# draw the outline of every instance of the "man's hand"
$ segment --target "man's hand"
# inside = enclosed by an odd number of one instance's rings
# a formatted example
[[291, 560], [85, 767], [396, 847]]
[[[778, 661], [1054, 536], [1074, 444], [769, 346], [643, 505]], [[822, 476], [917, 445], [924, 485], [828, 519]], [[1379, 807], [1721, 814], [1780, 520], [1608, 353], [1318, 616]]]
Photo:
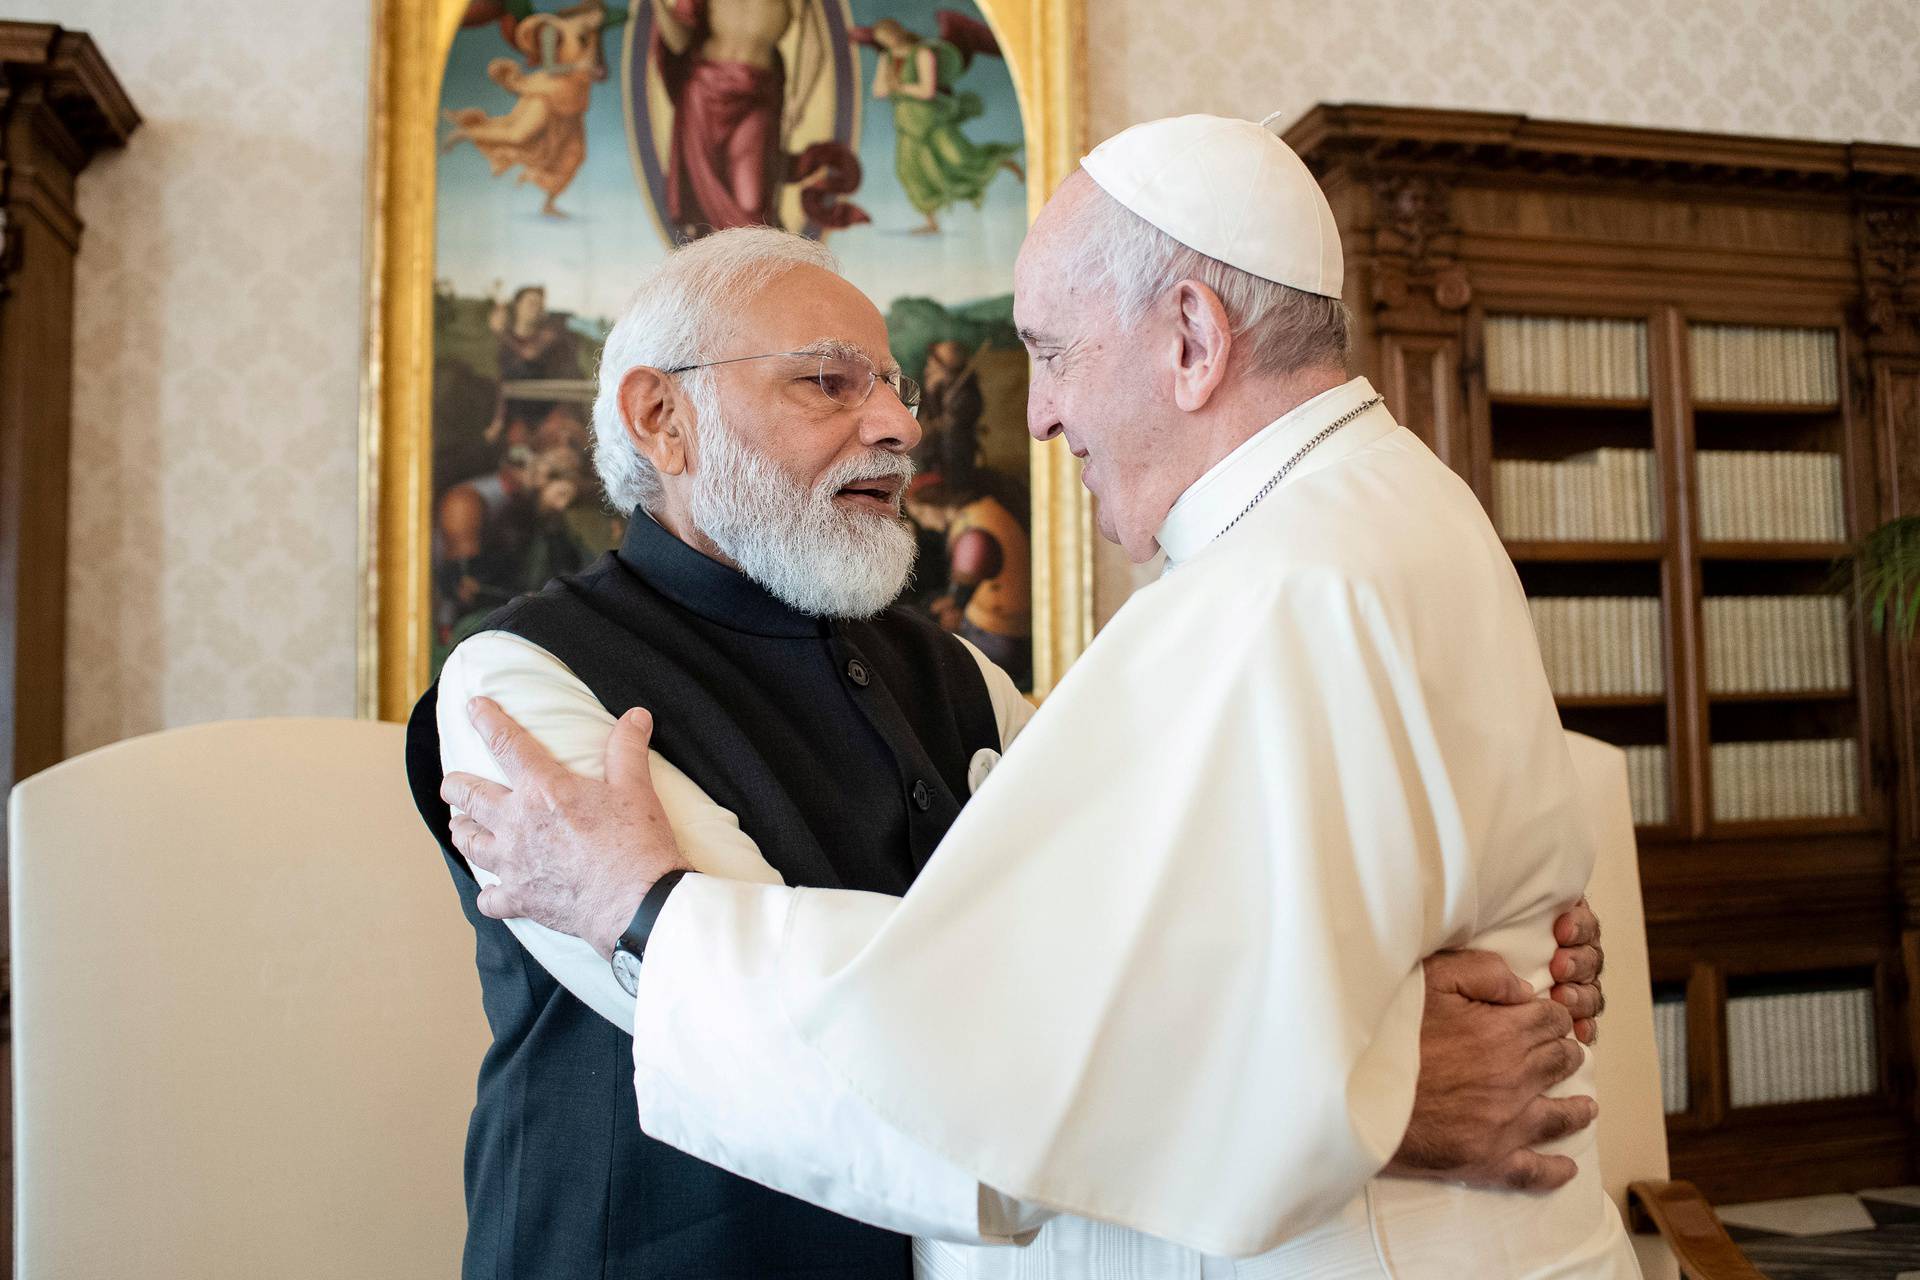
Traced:
[[1599, 923], [1584, 898], [1555, 921], [1554, 934], [1559, 947], [1550, 963], [1550, 972], [1557, 985], [1552, 988], [1551, 997], [1568, 1009], [1574, 1019], [1574, 1034], [1581, 1042], [1591, 1045], [1597, 1040], [1597, 1020], [1606, 1007], [1600, 982], [1605, 957], [1601, 948]]
[[1597, 1104], [1589, 1097], [1548, 1098], [1543, 1093], [1578, 1070], [1585, 1053], [1571, 1037], [1574, 1018], [1563, 1004], [1534, 997], [1533, 990], [1492, 953], [1467, 951], [1435, 954], [1424, 962], [1427, 987], [1414, 1111], [1402, 1143], [1385, 1172], [1391, 1175], [1443, 1179], [1492, 1188], [1544, 1191], [1563, 1186], [1578, 1170], [1569, 1157], [1542, 1155], [1530, 1149], [1586, 1128], [1597, 1115]]
[[498, 876], [500, 884], [483, 888], [477, 903], [484, 914], [497, 919], [523, 917], [584, 939], [607, 956], [653, 883], [669, 871], [688, 867], [651, 783], [648, 750], [653, 721], [644, 709], [632, 709], [616, 723], [607, 745], [605, 783], [571, 773], [490, 699], [474, 698], [468, 713], [511, 784], [509, 788], [468, 773], [449, 773], [442, 783], [441, 798], [461, 812], [452, 822], [453, 842], [470, 864]]

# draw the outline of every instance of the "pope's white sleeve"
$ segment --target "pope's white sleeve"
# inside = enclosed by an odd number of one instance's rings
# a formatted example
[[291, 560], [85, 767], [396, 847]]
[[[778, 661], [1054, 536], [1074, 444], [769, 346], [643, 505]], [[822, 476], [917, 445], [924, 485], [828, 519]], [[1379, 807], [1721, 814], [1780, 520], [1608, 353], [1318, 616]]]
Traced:
[[[1348, 1203], [1392, 1155], [1412, 1107], [1422, 998], [1420, 959], [1444, 932], [1439, 903], [1472, 901], [1459, 839], [1441, 840], [1446, 760], [1422, 725], [1422, 687], [1383, 605], [1338, 572], [1301, 570], [1250, 594], [1237, 579], [1216, 595], [1207, 577], [1154, 586], [1147, 610], [1130, 606], [1076, 668], [965, 809], [903, 901], [833, 890], [732, 887], [690, 877], [671, 898], [651, 941], [635, 1023], [674, 1031], [636, 1039], [642, 1108], [672, 1109], [674, 1093], [723, 1072], [732, 1091], [762, 1094], [786, 1078], [828, 1077], [910, 1137], [1005, 1193], [1225, 1255], [1261, 1253]], [[834, 1149], [829, 1135], [773, 1112], [669, 1139], [767, 1161]], [[761, 1037], [791, 1044], [777, 1060], [761, 1056]], [[1221, 598], [1241, 609], [1233, 627], [1219, 626]]]
[[[616, 719], [563, 663], [539, 646], [506, 632], [485, 632], [466, 640], [451, 653], [440, 675], [437, 719], [444, 772], [467, 772], [505, 784], [505, 776], [468, 717], [465, 704], [475, 695], [492, 698], [568, 769], [588, 777], [604, 778], [605, 745]], [[657, 753], [649, 754], [653, 780], [681, 848], [695, 866], [719, 875], [776, 883], [779, 879], [731, 813], [714, 803], [693, 781]], [[589, 944], [523, 918], [504, 922], [529, 953], [552, 977], [589, 1007], [625, 1031], [631, 1030], [634, 1004], [615, 979], [609, 965]], [[475, 868], [476, 879], [484, 886], [498, 882], [488, 872]]]
[[835, 963], [841, 946], [816, 947], [790, 937], [786, 922], [798, 898], [807, 894], [835, 920], [838, 943], [850, 945], [885, 920], [900, 899], [880, 894], [792, 889], [689, 875], [675, 888], [653, 929], [641, 975], [635, 1021], [636, 1092], [642, 1127], [649, 1135], [706, 1161], [850, 1217], [903, 1233], [969, 1243], [1026, 1243], [1051, 1212], [998, 1195], [961, 1168], [881, 1119], [797, 1033], [783, 1013], [781, 966]]

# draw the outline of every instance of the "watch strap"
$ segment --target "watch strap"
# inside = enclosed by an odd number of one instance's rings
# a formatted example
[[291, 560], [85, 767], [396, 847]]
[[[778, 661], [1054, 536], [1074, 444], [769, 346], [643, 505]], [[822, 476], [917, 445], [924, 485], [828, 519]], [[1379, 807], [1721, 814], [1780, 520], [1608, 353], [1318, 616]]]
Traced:
[[653, 928], [672, 890], [687, 873], [686, 869], [676, 869], [662, 876], [645, 894], [634, 916], [616, 944], [616, 949], [627, 952], [638, 960], [644, 958], [646, 947]]

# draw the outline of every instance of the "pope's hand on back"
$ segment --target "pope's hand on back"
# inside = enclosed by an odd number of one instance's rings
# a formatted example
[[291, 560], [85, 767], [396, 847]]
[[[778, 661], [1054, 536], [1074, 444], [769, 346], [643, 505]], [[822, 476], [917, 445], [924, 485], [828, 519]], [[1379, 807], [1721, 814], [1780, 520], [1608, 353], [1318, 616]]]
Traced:
[[468, 709], [474, 723], [513, 786], [509, 788], [465, 772], [447, 774], [440, 795], [457, 812], [452, 822], [453, 842], [470, 864], [499, 878], [500, 883], [484, 888], [477, 899], [481, 912], [495, 919], [525, 918], [587, 941], [606, 957], [631, 920], [647, 890], [668, 871], [689, 868], [653, 787], [647, 759], [653, 723], [649, 712], [635, 707], [620, 718], [608, 740], [605, 783], [571, 773], [491, 699], [475, 698]]

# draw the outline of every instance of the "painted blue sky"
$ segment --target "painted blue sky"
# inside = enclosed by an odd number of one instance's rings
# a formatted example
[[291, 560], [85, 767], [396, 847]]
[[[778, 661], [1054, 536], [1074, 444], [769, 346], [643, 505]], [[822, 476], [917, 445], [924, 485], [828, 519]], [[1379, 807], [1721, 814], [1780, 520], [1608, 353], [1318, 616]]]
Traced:
[[[436, 274], [463, 295], [507, 294], [523, 284], [546, 284], [550, 306], [586, 317], [613, 317], [641, 274], [667, 250], [629, 160], [623, 96], [617, 68], [627, 28], [609, 32], [606, 53], [615, 73], [595, 88], [588, 116], [588, 156], [582, 169], [556, 203], [572, 217], [560, 221], [540, 215], [541, 191], [515, 182], [518, 173], [491, 179], [484, 157], [464, 143], [440, 158]], [[896, 296], [917, 295], [954, 303], [1011, 291], [1011, 266], [1026, 224], [1026, 189], [1007, 173], [995, 178], [979, 211], [964, 203], [941, 213], [942, 235], [909, 235], [920, 222], [894, 175], [893, 107], [870, 97], [876, 54], [858, 48], [863, 187], [852, 197], [874, 221], [828, 237], [851, 279], [884, 309]], [[495, 115], [511, 109], [513, 98], [484, 75], [489, 59], [514, 55], [494, 25], [459, 32], [449, 55], [442, 106], [478, 106]], [[1002, 60], [983, 56], [976, 59], [958, 86], [982, 96], [986, 113], [965, 125], [968, 136], [985, 141], [1019, 137], [1020, 127], [1012, 81]], [[920, 34], [933, 34], [939, 7], [979, 13], [967, 0], [852, 0], [853, 22], [864, 25], [890, 16]]]

